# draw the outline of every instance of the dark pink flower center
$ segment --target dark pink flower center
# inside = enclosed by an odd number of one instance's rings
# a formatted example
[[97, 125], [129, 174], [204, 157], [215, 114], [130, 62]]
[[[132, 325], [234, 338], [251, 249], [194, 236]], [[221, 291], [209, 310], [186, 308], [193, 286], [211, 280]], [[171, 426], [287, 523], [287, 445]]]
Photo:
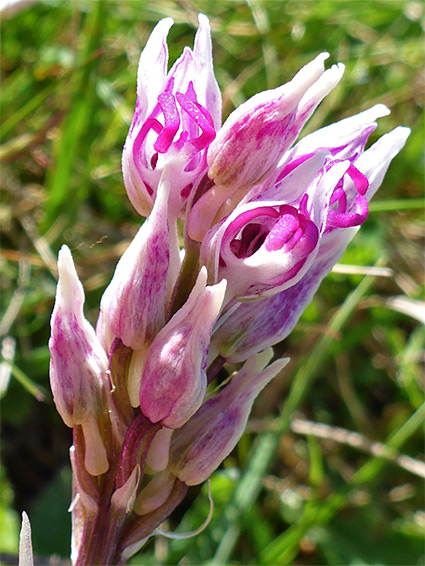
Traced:
[[227, 229], [224, 238], [233, 232], [234, 236], [229, 243], [230, 250], [238, 258], [243, 259], [251, 256], [263, 247], [265, 253], [279, 250], [286, 253], [296, 249], [296, 253], [301, 259], [306, 257], [316, 246], [318, 239], [318, 231], [316, 225], [308, 218], [291, 205], [281, 205], [278, 210], [272, 207], [260, 207], [241, 214]]

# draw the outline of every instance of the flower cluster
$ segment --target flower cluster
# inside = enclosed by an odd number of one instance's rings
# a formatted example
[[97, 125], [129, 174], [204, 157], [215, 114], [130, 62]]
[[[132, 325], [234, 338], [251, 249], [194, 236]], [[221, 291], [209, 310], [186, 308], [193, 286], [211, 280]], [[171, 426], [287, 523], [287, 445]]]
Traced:
[[[118, 263], [114, 276], [103, 296], [96, 331], [83, 316], [84, 293], [67, 246], [59, 251], [59, 281], [51, 325], [51, 383], [56, 405], [65, 423], [75, 431], [71, 457], [74, 476], [73, 525], [73, 564], [122, 563], [135, 552], [183, 499], [189, 486], [203, 483], [233, 449], [244, 430], [255, 396], [284, 368], [288, 359], [273, 360], [272, 346], [287, 336], [324, 278], [368, 215], [368, 202], [377, 190], [393, 157], [400, 151], [410, 131], [398, 127], [365, 150], [367, 140], [376, 127], [375, 120], [389, 112], [382, 104], [297, 140], [300, 131], [319, 103], [339, 82], [345, 69], [341, 63], [325, 70], [326, 53], [320, 54], [285, 85], [256, 95], [233, 112], [221, 126], [221, 100], [212, 65], [210, 32], [207, 18], [201, 14], [193, 50], [186, 48], [169, 71], [166, 37], [173, 20], [164, 18], [155, 28], [139, 60], [136, 109], [123, 152], [123, 174], [126, 191], [138, 214], [148, 217]], [[239, 369], [223, 382], [217, 379], [230, 364], [239, 364]], [[179, 250], [177, 221], [184, 226], [184, 248]]]

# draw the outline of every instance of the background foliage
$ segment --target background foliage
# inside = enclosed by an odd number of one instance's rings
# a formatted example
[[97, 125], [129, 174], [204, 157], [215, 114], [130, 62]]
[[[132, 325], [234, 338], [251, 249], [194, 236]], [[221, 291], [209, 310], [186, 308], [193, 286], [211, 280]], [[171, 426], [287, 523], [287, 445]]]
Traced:
[[[37, 556], [69, 556], [70, 473], [66, 459], [71, 436], [54, 411], [48, 384], [48, 334], [56, 283], [56, 255], [62, 242], [70, 246], [87, 295], [86, 315], [94, 324], [100, 298], [116, 262], [141, 223], [125, 196], [120, 169], [121, 150], [134, 108], [138, 56], [154, 24], [164, 16], [173, 16], [177, 25], [170, 31], [170, 62], [174, 61], [186, 44], [191, 45], [199, 11], [211, 19], [216, 75], [223, 93], [224, 116], [255, 92], [282, 84], [320, 51], [330, 52], [329, 65], [342, 60], [347, 67], [343, 82], [322, 104], [306, 128], [307, 132], [382, 102], [390, 107], [392, 114], [380, 120], [377, 136], [401, 124], [413, 129], [405, 148], [393, 163], [365, 224], [341, 262], [362, 268], [342, 269], [329, 275], [290, 338], [276, 349], [293, 359], [284, 376], [268, 387], [257, 403], [247, 431], [236, 450], [212, 478], [211, 487], [215, 507], [213, 520], [205, 531], [195, 539], [170, 541], [159, 536], [132, 564], [422, 564], [425, 517], [423, 510], [423, 378], [424, 318], [422, 256], [423, 218], [421, 154], [423, 143], [423, 55], [424, 3], [414, 1], [286, 0], [217, 1], [195, 0], [52, 1], [35, 3], [1, 21], [1, 131], [0, 152], [2, 178], [1, 333], [3, 360], [1, 370], [2, 465], [0, 483], [0, 549], [5, 565], [17, 551], [20, 510], [26, 509], [32, 522], [34, 549]], [[206, 487], [192, 491], [193, 506], [178, 510], [165, 528], [189, 531], [198, 527], [209, 513]], [[363, 278], [367, 266], [379, 266]]]

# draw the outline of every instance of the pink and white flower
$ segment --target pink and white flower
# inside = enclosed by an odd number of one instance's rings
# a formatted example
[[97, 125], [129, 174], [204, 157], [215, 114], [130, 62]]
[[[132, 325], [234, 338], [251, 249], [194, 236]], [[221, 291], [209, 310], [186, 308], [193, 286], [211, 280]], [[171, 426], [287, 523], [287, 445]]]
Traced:
[[206, 151], [221, 124], [221, 95], [213, 73], [209, 21], [204, 15], [199, 15], [199, 30], [196, 34], [193, 51], [186, 46], [182, 54], [167, 74], [168, 53], [166, 38], [173, 21], [170, 17], [160, 21], [152, 33], [140, 57], [138, 74], [136, 107], [133, 120], [124, 146], [122, 164], [125, 187], [130, 200], [139, 214], [148, 216], [152, 208], [164, 167], [168, 167], [173, 186], [170, 196], [170, 208], [177, 216], [181, 215], [193, 185], [203, 176], [207, 168]]

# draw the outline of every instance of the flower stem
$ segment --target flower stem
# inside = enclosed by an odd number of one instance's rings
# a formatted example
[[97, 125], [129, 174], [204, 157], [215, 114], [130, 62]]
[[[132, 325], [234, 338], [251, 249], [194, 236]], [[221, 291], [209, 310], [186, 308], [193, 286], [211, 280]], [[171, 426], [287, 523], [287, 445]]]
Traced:
[[185, 241], [185, 256], [182, 265], [173, 293], [170, 303], [168, 319], [170, 319], [181, 307], [186, 301], [195, 283], [199, 270], [199, 256], [200, 244], [186, 236]]

